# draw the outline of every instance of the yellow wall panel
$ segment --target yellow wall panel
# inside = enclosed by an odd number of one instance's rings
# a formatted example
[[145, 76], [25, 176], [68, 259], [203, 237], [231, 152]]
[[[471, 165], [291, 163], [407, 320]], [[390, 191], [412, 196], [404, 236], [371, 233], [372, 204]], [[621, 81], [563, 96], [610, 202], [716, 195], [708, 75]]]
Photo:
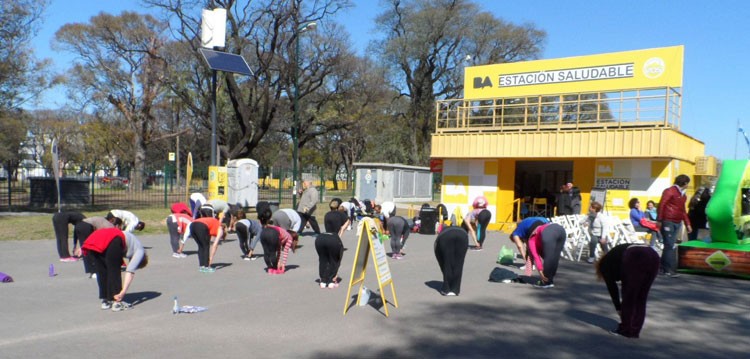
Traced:
[[450, 203], [468, 203], [469, 181], [469, 176], [459, 176], [445, 175], [443, 181], [443, 194], [442, 192], [443, 202]]
[[499, 159], [498, 162], [497, 190], [496, 195], [497, 196], [496, 207], [497, 218], [494, 219], [494, 223], [499, 224], [499, 230], [507, 230], [513, 221], [514, 182], [515, 178], [516, 160], [512, 159]]
[[484, 162], [484, 174], [487, 175], [497, 175], [498, 173], [498, 162], [495, 160], [489, 160]]

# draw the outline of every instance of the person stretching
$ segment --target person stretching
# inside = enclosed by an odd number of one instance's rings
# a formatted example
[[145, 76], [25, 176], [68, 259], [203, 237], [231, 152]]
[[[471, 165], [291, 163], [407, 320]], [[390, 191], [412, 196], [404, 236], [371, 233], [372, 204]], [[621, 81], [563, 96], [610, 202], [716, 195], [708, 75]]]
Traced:
[[440, 293], [445, 296], [456, 296], [460, 294], [460, 288], [461, 284], [463, 267], [466, 254], [468, 250], [468, 234], [462, 227], [452, 226], [444, 230], [437, 236], [434, 246], [434, 252], [443, 276], [443, 282]]
[[348, 226], [349, 220], [344, 207], [340, 207], [341, 201], [338, 199], [334, 199], [329, 203], [330, 211], [324, 216], [324, 223], [325, 233], [321, 233], [315, 240], [315, 246], [319, 259], [319, 282], [320, 288], [335, 288], [338, 286], [337, 281], [337, 275], [343, 255], [344, 248], [341, 237]]

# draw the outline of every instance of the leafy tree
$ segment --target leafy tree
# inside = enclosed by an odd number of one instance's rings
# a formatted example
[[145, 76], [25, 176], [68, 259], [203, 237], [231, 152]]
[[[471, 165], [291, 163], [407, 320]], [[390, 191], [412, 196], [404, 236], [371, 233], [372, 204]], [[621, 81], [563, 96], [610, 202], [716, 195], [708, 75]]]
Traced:
[[[324, 0], [309, 2], [298, 0], [277, 1], [269, 0], [248, 2], [231, 0], [198, 1], [146, 0], [147, 4], [163, 9], [169, 17], [167, 21], [176, 27], [172, 30], [179, 38], [179, 51], [172, 52], [168, 61], [173, 71], [169, 72], [168, 82], [171, 89], [181, 100], [188, 111], [207, 129], [210, 125], [210, 71], [198, 52], [199, 46], [200, 12], [202, 8], [227, 8], [228, 31], [225, 51], [244, 56], [253, 73], [250, 77], [221, 73], [218, 105], [218, 140], [223, 158], [263, 157], [266, 136], [275, 131], [290, 133], [294, 76], [296, 65], [296, 42], [300, 40], [299, 73], [299, 94], [302, 126], [300, 146], [331, 128], [320, 123], [315, 110], [321, 104], [313, 102], [312, 96], [329, 84], [328, 77], [345, 52], [346, 43], [339, 36], [343, 31], [331, 25], [322, 25], [323, 30], [299, 35], [300, 25], [314, 21], [322, 24], [340, 9], [350, 5], [348, 0]], [[279, 144], [274, 142], [267, 145], [276, 149]], [[326, 100], [325, 95], [316, 100]], [[272, 136], [274, 141], [282, 138]]]
[[434, 100], [455, 97], [461, 93], [462, 87], [461, 75], [467, 56], [476, 64], [511, 62], [534, 58], [539, 55], [546, 35], [531, 24], [515, 25], [497, 18], [487, 12], [480, 10], [477, 5], [469, 0], [387, 0], [388, 7], [377, 19], [377, 25], [384, 38], [371, 46], [384, 62], [388, 63], [397, 76], [394, 85], [410, 103], [403, 117], [411, 133], [409, 162], [413, 164], [425, 164], [430, 152], [429, 140], [434, 128]]
[[142, 189], [147, 149], [158, 119], [154, 113], [154, 107], [165, 91], [162, 80], [165, 73], [166, 62], [163, 57], [166, 24], [149, 15], [143, 15], [126, 11], [119, 15], [113, 15], [102, 13], [91, 18], [89, 23], [76, 23], [64, 25], [55, 35], [56, 45], [77, 55], [78, 59], [70, 71], [70, 85], [78, 91], [73, 96], [78, 96], [79, 100], [89, 100], [88, 104], [100, 112], [114, 111], [128, 126], [128, 134], [132, 136], [132, 162], [134, 170], [131, 175], [131, 189]]
[[0, 2], [0, 121], [3, 125], [0, 134], [0, 161], [9, 173], [14, 172], [21, 160], [22, 142], [26, 140], [26, 116], [20, 107], [34, 100], [45, 90], [57, 82], [47, 70], [49, 60], [39, 60], [35, 58], [33, 50], [30, 46], [30, 39], [36, 35], [40, 24], [42, 15], [48, 4], [47, 0], [15, 0]]

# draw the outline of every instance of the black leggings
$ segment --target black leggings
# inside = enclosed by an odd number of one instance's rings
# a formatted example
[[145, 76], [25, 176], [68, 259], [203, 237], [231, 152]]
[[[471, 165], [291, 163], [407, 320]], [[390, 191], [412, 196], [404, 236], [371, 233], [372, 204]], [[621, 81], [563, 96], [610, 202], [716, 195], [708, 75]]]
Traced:
[[556, 272], [559, 264], [559, 260], [566, 240], [566, 233], [564, 228], [558, 224], [552, 223], [547, 226], [542, 232], [543, 260], [543, 274], [548, 278], [549, 283], [553, 283]]
[[[55, 213], [52, 218], [52, 222], [57, 244], [57, 248], [58, 254], [60, 258], [66, 258], [71, 257], [69, 249], [69, 224], [68, 217], [66, 213]], [[74, 234], [74, 247], [76, 242], [76, 238]]]
[[337, 234], [323, 233], [318, 236], [315, 241], [315, 247], [319, 257], [319, 267], [320, 283], [327, 284], [335, 281], [341, 262], [343, 255], [343, 245], [341, 240]]
[[449, 227], [441, 232], [437, 237], [434, 246], [435, 255], [443, 275], [443, 284], [441, 290], [444, 293], [452, 292], [458, 295], [460, 291], [463, 267], [468, 247], [468, 235], [466, 231], [458, 227]]
[[[82, 221], [75, 225], [74, 229], [74, 233], [76, 237], [80, 239], [80, 246], [82, 247], [86, 240], [96, 229], [92, 224]], [[92, 273], [97, 272], [95, 263], [89, 257], [84, 257], [83, 261], [85, 273]]]
[[271, 228], [265, 228], [261, 231], [260, 238], [261, 244], [264, 250], [264, 260], [269, 270], [270, 269], [277, 269], [279, 258], [280, 242], [279, 233], [275, 229]]
[[489, 223], [491, 219], [491, 211], [484, 209], [477, 215], [477, 223], [478, 221], [477, 230], [477, 240], [482, 247], [486, 238], [486, 230]]
[[196, 242], [197, 243], [198, 251], [199, 266], [204, 267], [209, 267], [209, 253], [211, 244], [210, 241], [211, 235], [208, 227], [204, 223], [198, 222], [194, 222], [190, 224], [190, 228], [191, 234]]
[[123, 242], [121, 238], [117, 235], [109, 244], [103, 253], [99, 253], [94, 251], [89, 251], [86, 257], [91, 259], [96, 269], [97, 277], [97, 282], [99, 289], [99, 299], [110, 301], [114, 301], [114, 295], [118, 294], [122, 289], [121, 267], [124, 255]]

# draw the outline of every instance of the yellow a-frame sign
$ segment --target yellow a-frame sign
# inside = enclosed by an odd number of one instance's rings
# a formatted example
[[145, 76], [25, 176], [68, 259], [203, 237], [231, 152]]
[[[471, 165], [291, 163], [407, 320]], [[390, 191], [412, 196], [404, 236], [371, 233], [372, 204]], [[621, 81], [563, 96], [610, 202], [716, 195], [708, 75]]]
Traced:
[[376, 228], [373, 219], [369, 218], [364, 218], [360, 223], [358, 230], [359, 233], [357, 249], [356, 250], [343, 313], [345, 316], [350, 306], [350, 302], [352, 287], [360, 283], [357, 293], [357, 298], [356, 302], [359, 302], [362, 288], [364, 283], [368, 258], [368, 254], [372, 252], [372, 259], [375, 266], [379, 287], [379, 291], [386, 317], [389, 316], [387, 302], [385, 298], [384, 287], [390, 285], [393, 298], [393, 303], [394, 307], [398, 308], [398, 304], [396, 296], [395, 289], [388, 264], [385, 248], [378, 238], [373, 238], [372, 228]]

